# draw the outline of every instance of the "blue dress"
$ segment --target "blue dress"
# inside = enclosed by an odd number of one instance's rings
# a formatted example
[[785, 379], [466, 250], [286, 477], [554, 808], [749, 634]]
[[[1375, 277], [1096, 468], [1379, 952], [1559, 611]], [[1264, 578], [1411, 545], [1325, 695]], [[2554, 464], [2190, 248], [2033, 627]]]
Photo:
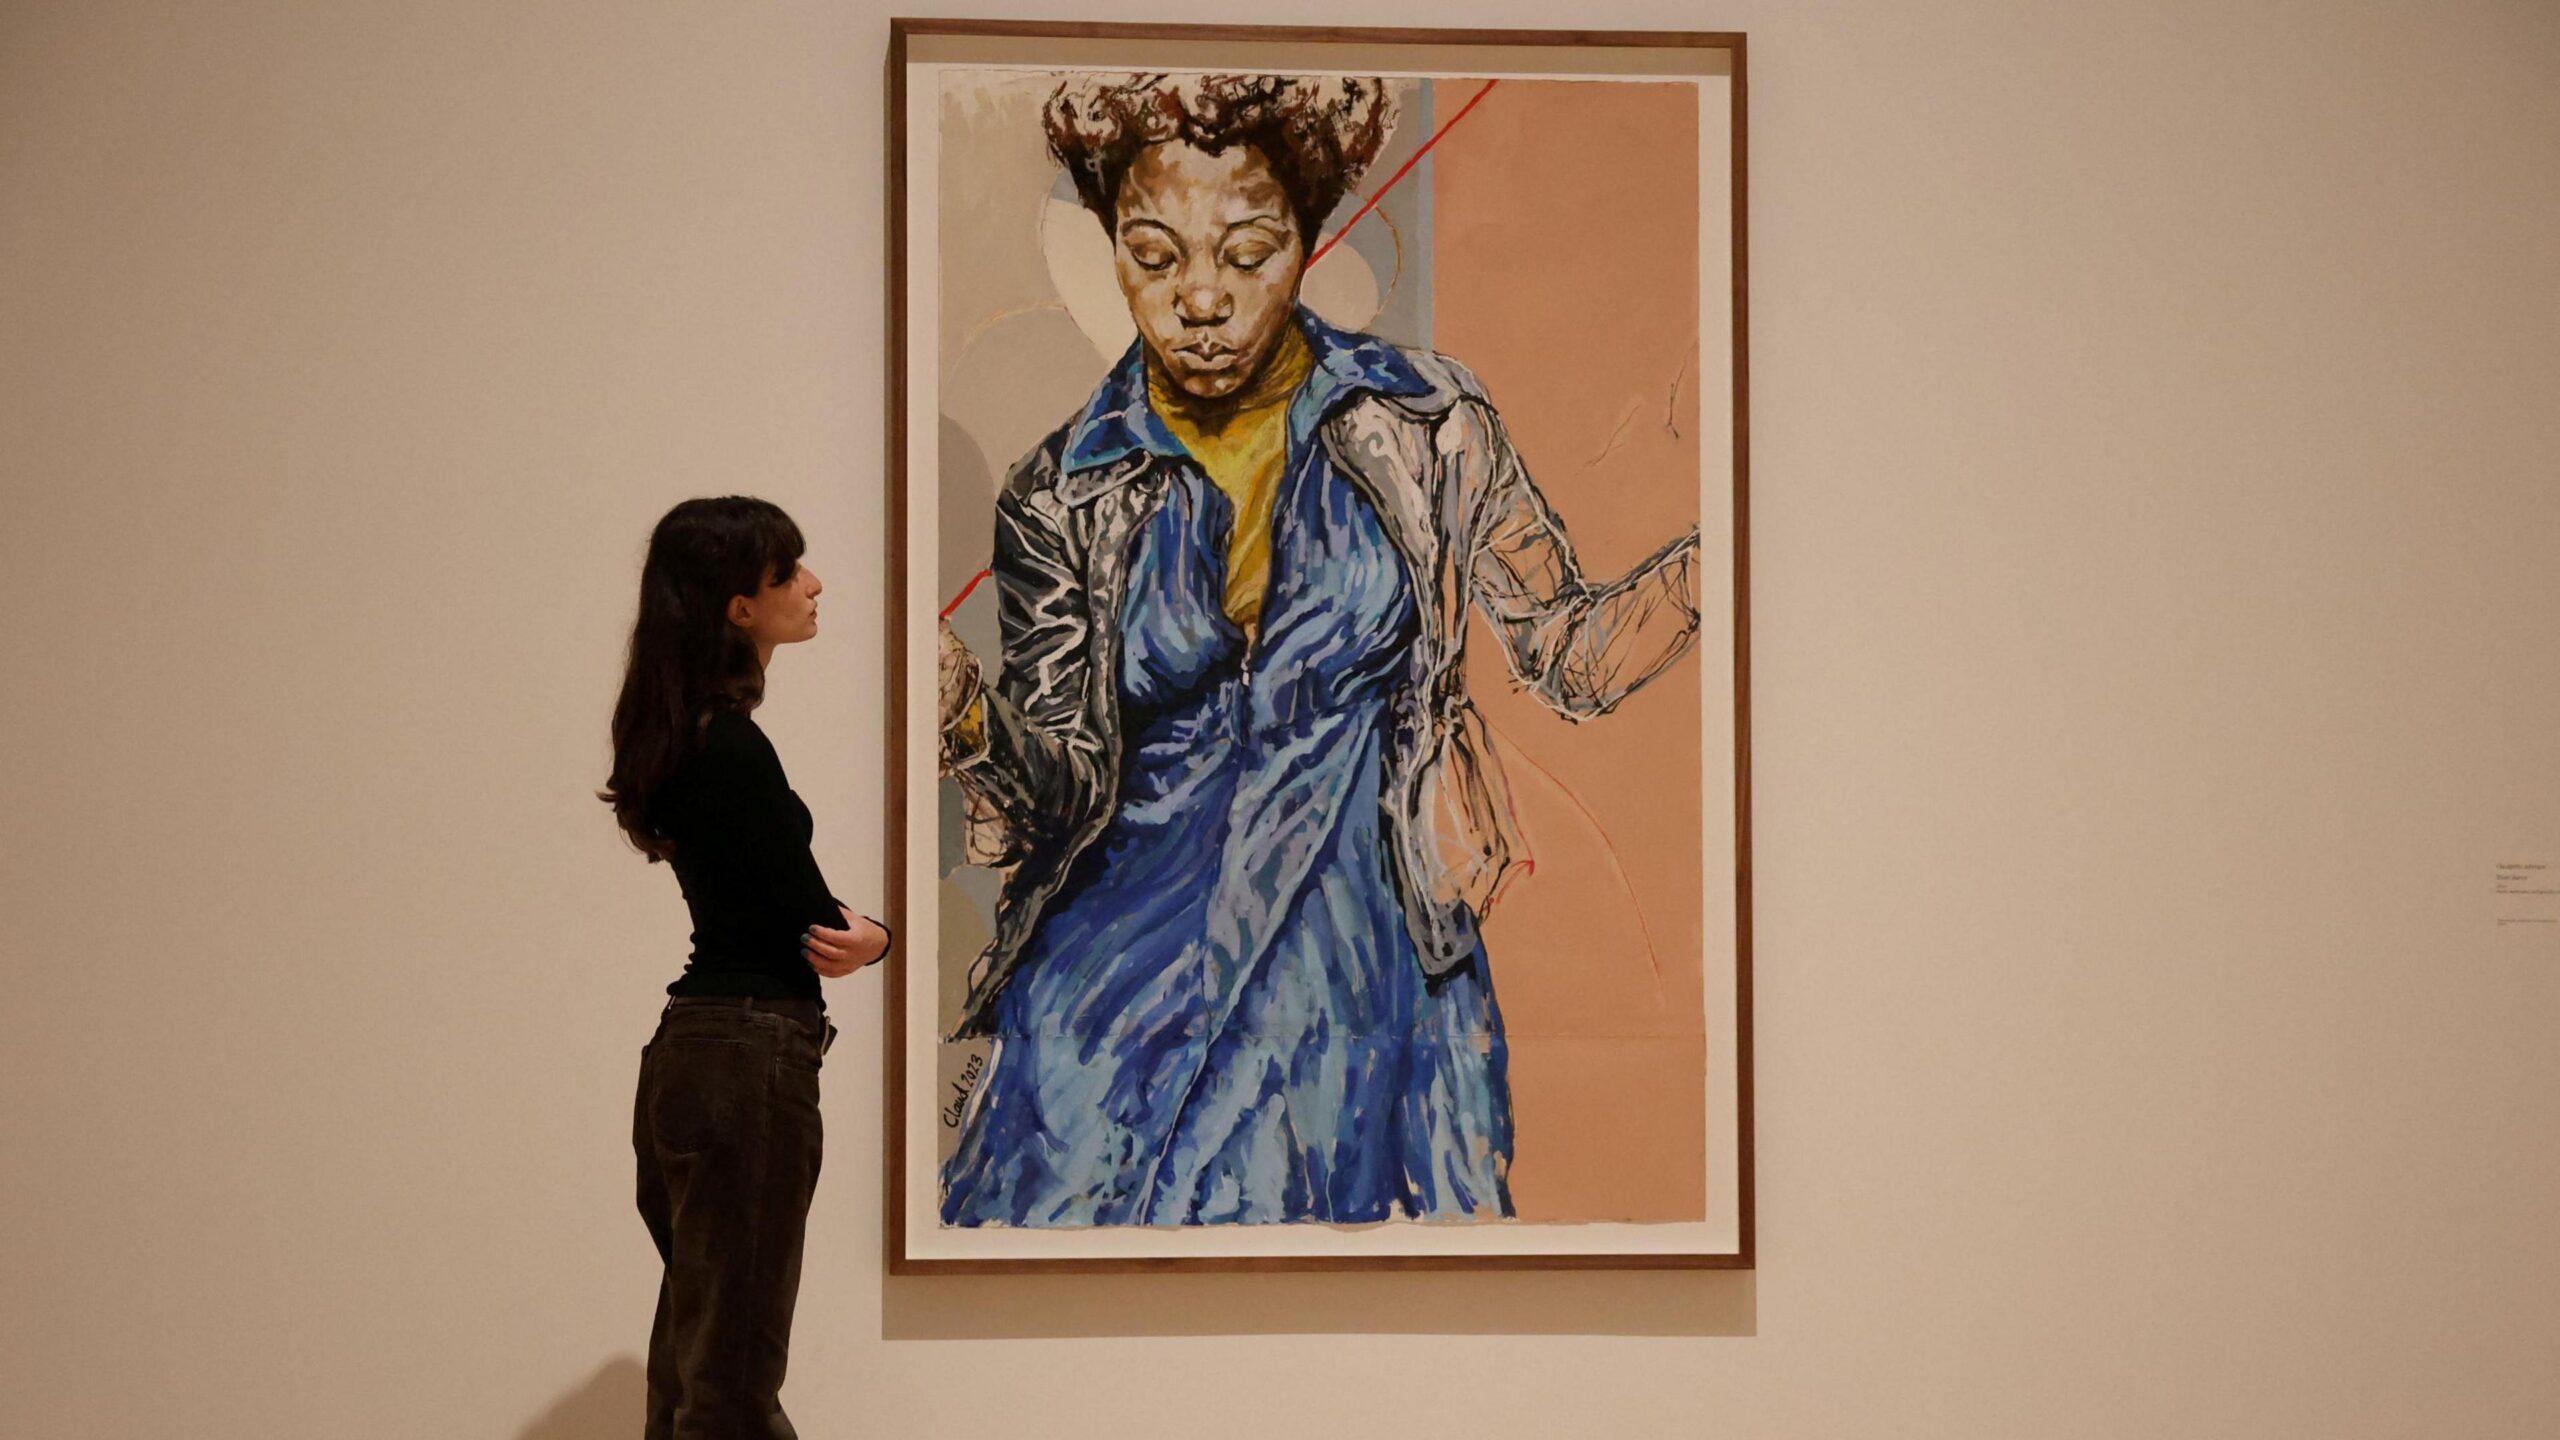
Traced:
[[1338, 373], [1319, 367], [1292, 402], [1287, 466], [1275, 504], [1271, 582], [1255, 646], [1221, 609], [1231, 505], [1194, 463], [1171, 464], [1166, 497], [1135, 541], [1118, 682], [1126, 747], [1114, 816], [1047, 907], [994, 1014], [995, 1054], [942, 1178], [945, 1224], [1036, 1226], [1367, 1221], [1507, 1217], [1511, 1124], [1506, 1045], [1483, 954], [1436, 983], [1420, 969], [1392, 881], [1379, 812], [1382, 743], [1418, 621], [1401, 560], [1366, 499], [1312, 438], [1329, 404], [1350, 397]]

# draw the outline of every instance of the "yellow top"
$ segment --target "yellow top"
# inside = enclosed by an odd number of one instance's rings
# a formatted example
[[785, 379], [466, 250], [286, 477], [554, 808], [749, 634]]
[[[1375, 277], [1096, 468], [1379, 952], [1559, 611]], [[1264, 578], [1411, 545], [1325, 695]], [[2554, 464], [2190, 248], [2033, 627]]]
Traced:
[[1297, 324], [1288, 324], [1259, 373], [1240, 393], [1212, 401], [1181, 392], [1148, 354], [1148, 391], [1153, 410], [1231, 502], [1234, 518], [1227, 549], [1227, 574], [1221, 609], [1250, 635], [1256, 631], [1269, 581], [1273, 516], [1287, 457], [1288, 405], [1315, 365], [1313, 354]]

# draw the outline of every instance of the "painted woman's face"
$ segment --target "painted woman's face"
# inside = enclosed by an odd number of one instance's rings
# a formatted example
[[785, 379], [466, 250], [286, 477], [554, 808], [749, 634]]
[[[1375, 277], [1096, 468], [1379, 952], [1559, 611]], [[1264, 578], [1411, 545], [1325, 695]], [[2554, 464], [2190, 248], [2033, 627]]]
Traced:
[[1291, 316], [1306, 255], [1285, 193], [1259, 151], [1239, 144], [1213, 155], [1184, 141], [1152, 145], [1140, 153], [1120, 186], [1114, 235], [1116, 275], [1139, 332], [1155, 358], [1183, 392], [1214, 400], [1240, 391], [1258, 373]]

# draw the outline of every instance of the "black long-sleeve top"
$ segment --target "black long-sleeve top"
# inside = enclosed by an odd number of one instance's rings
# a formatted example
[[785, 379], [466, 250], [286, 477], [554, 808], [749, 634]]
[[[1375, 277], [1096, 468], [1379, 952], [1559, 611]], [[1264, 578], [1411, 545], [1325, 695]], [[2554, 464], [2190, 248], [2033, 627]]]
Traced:
[[848, 923], [809, 849], [813, 831], [812, 815], [787, 782], [778, 754], [759, 726], [743, 713], [720, 712], [711, 717], [700, 747], [683, 759], [663, 787], [655, 807], [656, 828], [673, 843], [672, 863], [693, 918], [693, 951], [682, 975], [667, 988], [670, 995], [742, 995], [823, 1000], [821, 978], [803, 955], [800, 936], [812, 924], [840, 928]]

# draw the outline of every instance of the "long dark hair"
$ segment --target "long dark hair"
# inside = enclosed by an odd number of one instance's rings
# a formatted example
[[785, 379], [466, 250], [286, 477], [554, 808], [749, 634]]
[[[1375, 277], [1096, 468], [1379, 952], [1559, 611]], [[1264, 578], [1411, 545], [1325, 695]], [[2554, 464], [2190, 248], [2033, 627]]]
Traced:
[[784, 511], [761, 498], [732, 496], [687, 500], [675, 506], [654, 526], [644, 562], [624, 681], [612, 716], [613, 769], [607, 785], [600, 793], [629, 839], [653, 862], [669, 858], [673, 847], [655, 826], [654, 803], [664, 783], [716, 711], [753, 709], [762, 696], [764, 677], [755, 644], [726, 617], [729, 600], [790, 579], [806, 549], [802, 532]]

